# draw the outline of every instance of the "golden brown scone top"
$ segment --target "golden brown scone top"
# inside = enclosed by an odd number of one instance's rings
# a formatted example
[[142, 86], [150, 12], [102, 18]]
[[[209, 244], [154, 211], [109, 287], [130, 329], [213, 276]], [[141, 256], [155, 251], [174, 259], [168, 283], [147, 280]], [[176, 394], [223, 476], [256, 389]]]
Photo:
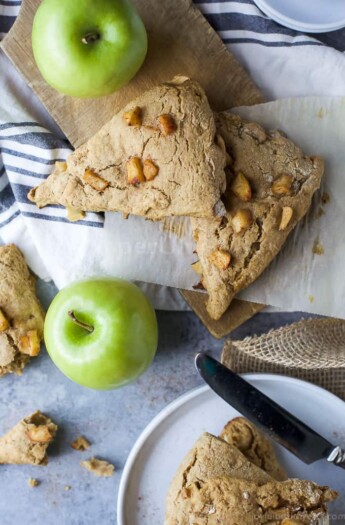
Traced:
[[37, 410], [35, 413], [23, 419], [12, 429], [6, 434], [0, 438], [0, 464], [19, 464], [44, 465], [48, 465], [47, 448], [54, 438], [58, 427], [52, 420]]
[[21, 374], [22, 370], [31, 357], [36, 356], [40, 350], [40, 345], [43, 335], [44, 313], [35, 293], [35, 280], [28, 267], [19, 249], [14, 244], [10, 245], [0, 246], [0, 377], [8, 373]]
[[286, 473], [280, 465], [277, 458], [271, 441], [262, 433], [258, 430], [256, 426], [243, 417], [236, 417], [227, 423], [219, 436], [228, 443], [239, 449], [246, 457], [250, 461], [268, 473], [273, 478], [279, 481], [287, 479]]
[[214, 319], [219, 319], [226, 310], [236, 294], [255, 280], [278, 253], [290, 232], [309, 209], [314, 192], [319, 188], [324, 168], [321, 158], [305, 156], [300, 148], [278, 131], [267, 132], [258, 124], [248, 122], [235, 115], [228, 113], [220, 113], [217, 117], [217, 128], [224, 141], [228, 153], [227, 188], [224, 200], [227, 211], [226, 217], [215, 219], [192, 219], [196, 249], [200, 260], [202, 272], [202, 283], [209, 295], [207, 306], [208, 313]]
[[120, 211], [126, 214], [140, 215], [155, 220], [174, 215], [183, 216], [211, 217], [225, 210], [219, 198], [225, 189], [225, 152], [223, 142], [217, 139], [215, 121], [204, 91], [196, 81], [183, 77], [175, 77], [171, 82], [167, 82], [148, 91], [129, 104], [115, 116], [92, 138], [68, 157], [67, 164], [60, 163], [44, 183], [30, 191], [29, 198], [41, 207], [51, 204], [59, 204], [78, 211]]

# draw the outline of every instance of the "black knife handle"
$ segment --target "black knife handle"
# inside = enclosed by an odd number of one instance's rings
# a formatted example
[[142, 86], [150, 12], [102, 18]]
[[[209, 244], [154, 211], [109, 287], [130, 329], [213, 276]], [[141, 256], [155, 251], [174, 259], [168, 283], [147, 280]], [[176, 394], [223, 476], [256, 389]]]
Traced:
[[330, 453], [327, 458], [327, 462], [328, 461], [344, 469], [345, 469], [345, 450], [342, 449], [338, 446], [337, 446], [333, 448], [333, 449]]

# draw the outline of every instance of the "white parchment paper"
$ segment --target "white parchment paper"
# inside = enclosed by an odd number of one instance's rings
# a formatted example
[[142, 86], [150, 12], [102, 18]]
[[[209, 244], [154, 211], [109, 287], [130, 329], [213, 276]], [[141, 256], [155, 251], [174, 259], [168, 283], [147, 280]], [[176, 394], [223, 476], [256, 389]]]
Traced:
[[[283, 308], [287, 310], [297, 310], [345, 318], [345, 98], [308, 97], [279, 100], [274, 102], [251, 107], [241, 108], [234, 111], [246, 119], [259, 122], [268, 129], [281, 129], [309, 155], [319, 155], [325, 159], [325, 171], [321, 190], [315, 197], [312, 207], [307, 216], [296, 228], [278, 256], [260, 278], [241, 294], [242, 298]], [[323, 203], [320, 196], [326, 192], [329, 196], [329, 202]], [[316, 246], [325, 252], [321, 255], [313, 253], [312, 249]]]

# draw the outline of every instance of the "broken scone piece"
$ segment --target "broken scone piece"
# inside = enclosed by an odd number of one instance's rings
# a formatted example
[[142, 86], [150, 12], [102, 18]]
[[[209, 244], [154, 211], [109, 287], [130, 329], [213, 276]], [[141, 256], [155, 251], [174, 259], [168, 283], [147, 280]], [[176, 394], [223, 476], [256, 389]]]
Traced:
[[20, 251], [15, 245], [0, 246], [0, 377], [9, 373], [21, 374], [24, 367], [31, 358], [38, 355], [43, 336], [44, 312], [36, 296], [35, 289], [35, 279], [30, 272]]
[[29, 199], [41, 207], [51, 204], [59, 204], [78, 211], [120, 211], [126, 214], [133, 214], [156, 220], [175, 215], [180, 216], [212, 217], [225, 210], [219, 198], [225, 189], [225, 149], [222, 141], [217, 140], [215, 121], [204, 91], [198, 83], [185, 77], [175, 77], [171, 82], [167, 82], [148, 91], [126, 106], [92, 138], [68, 157], [65, 171], [59, 165], [44, 183], [30, 191]]
[[193, 233], [202, 271], [202, 284], [208, 293], [207, 310], [211, 318], [218, 320], [226, 310], [236, 294], [257, 279], [280, 250], [291, 231], [308, 210], [314, 193], [319, 188], [324, 167], [321, 158], [305, 156], [299, 147], [277, 131], [266, 132], [259, 124], [244, 121], [238, 116], [228, 113], [219, 113], [216, 119], [218, 131], [224, 141], [231, 163], [228, 167], [228, 185], [224, 198], [227, 214], [222, 218], [208, 219], [192, 218]]
[[109, 477], [114, 475], [115, 469], [114, 465], [104, 460], [93, 457], [93, 458], [80, 462], [81, 466], [85, 468], [96, 476], [101, 477]]
[[286, 474], [280, 465], [277, 458], [271, 441], [253, 424], [244, 417], [236, 417], [227, 423], [221, 432], [220, 436], [223, 440], [239, 449], [244, 454], [247, 459], [262, 469], [275, 479], [279, 481], [283, 481], [287, 478]]
[[35, 413], [23, 419], [10, 431], [0, 438], [0, 464], [17, 464], [40, 465], [48, 465], [47, 448], [54, 438], [58, 427], [52, 420], [37, 410]]

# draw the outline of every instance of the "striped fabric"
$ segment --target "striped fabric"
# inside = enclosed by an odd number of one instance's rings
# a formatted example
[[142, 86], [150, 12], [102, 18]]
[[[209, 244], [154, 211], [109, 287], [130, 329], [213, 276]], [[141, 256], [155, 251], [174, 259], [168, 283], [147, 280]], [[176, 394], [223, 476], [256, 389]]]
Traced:
[[[40, 210], [28, 201], [26, 196], [29, 189], [49, 174], [55, 161], [65, 159], [72, 149], [67, 141], [59, 135], [44, 109], [0, 51], [0, 241], [5, 242], [14, 242], [22, 248], [33, 269], [40, 277], [53, 279], [58, 286], [62, 286], [72, 279], [92, 272], [97, 275], [102, 273], [115, 274], [131, 279], [141, 278], [148, 282], [155, 282], [155, 275], [149, 273], [138, 276], [126, 273], [127, 266], [126, 254], [120, 250], [125, 244], [124, 231], [130, 236], [130, 221], [117, 222], [116, 214], [110, 214], [112, 218], [98, 214], [87, 214], [84, 220], [77, 223], [68, 223], [65, 210], [57, 206], [50, 206]], [[294, 96], [319, 95], [345, 95], [345, 58], [342, 52], [345, 48], [345, 29], [325, 35], [305, 35], [283, 27], [269, 19], [258, 9], [252, 0], [194, 0], [197, 6], [215, 29], [228, 47], [248, 71], [268, 100]], [[20, 0], [0, 0], [0, 40], [7, 33], [14, 22], [20, 8]], [[154, 249], [160, 257], [158, 247], [148, 247], [150, 235], [147, 224], [137, 221], [138, 238], [145, 239], [148, 258]], [[176, 257], [176, 270], [173, 281], [161, 283], [183, 288], [185, 282], [180, 280], [184, 270], [178, 266], [184, 254]], [[94, 249], [95, 244], [104, 257], [100, 259]], [[160, 303], [166, 308], [165, 296]]]

